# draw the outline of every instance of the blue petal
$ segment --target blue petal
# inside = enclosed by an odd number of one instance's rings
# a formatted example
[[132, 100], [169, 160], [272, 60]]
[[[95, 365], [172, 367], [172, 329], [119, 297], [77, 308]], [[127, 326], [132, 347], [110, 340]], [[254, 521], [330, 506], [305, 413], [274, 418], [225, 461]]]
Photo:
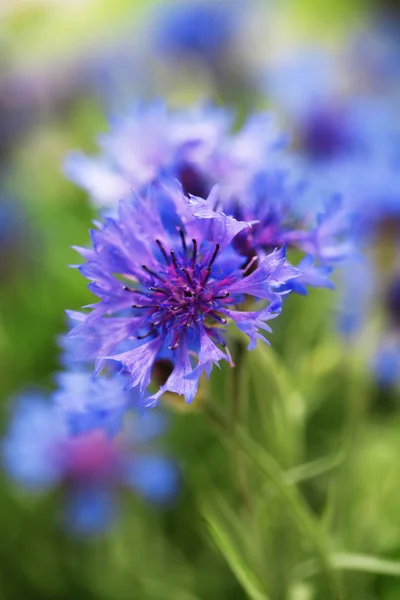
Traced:
[[73, 532], [84, 535], [91, 535], [102, 532], [110, 526], [114, 518], [115, 511], [114, 498], [111, 490], [104, 487], [94, 487], [89, 486], [77, 488], [71, 491], [66, 510], [65, 516], [67, 524]]
[[27, 393], [19, 399], [14, 407], [14, 411], [10, 425], [2, 444], [3, 461], [5, 469], [16, 482], [26, 487], [39, 489], [51, 486], [59, 482], [63, 475], [61, 463], [59, 461], [59, 446], [65, 441], [67, 433], [65, 425], [59, 414], [51, 404], [47, 403], [43, 397], [36, 393]]
[[126, 484], [132, 487], [147, 500], [156, 503], [165, 503], [173, 499], [177, 492], [179, 481], [179, 474], [176, 464], [171, 460], [165, 457], [151, 454], [136, 456], [126, 463], [124, 474], [123, 476]]

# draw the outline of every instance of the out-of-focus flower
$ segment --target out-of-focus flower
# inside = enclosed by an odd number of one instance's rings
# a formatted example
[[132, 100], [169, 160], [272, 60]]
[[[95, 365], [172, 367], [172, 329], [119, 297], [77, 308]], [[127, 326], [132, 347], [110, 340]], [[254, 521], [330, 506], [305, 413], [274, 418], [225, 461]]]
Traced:
[[177, 178], [182, 183], [186, 192], [199, 195], [205, 195], [212, 189], [209, 181], [203, 181], [201, 174], [201, 166], [222, 142], [231, 122], [230, 114], [221, 109], [197, 109], [170, 114], [163, 103], [153, 103], [147, 107], [139, 106], [127, 116], [115, 119], [111, 132], [103, 135], [98, 139], [103, 154], [97, 158], [90, 158], [79, 152], [71, 154], [67, 159], [64, 167], [66, 175], [73, 181], [87, 190], [96, 205], [116, 207], [119, 200], [129, 195], [133, 190], [140, 191], [150, 183], [161, 177]]
[[386, 334], [382, 338], [375, 354], [372, 366], [378, 385], [385, 386], [391, 387], [399, 381], [400, 361], [400, 337], [398, 333], [394, 335]]
[[218, 98], [228, 105], [240, 106], [248, 110], [259, 96], [258, 56], [253, 41], [260, 32], [254, 26], [262, 20], [266, 23], [261, 32], [266, 35], [266, 28], [269, 23], [265, 8], [259, 4], [245, 0], [178, 0], [166, 3], [150, 13], [147, 34], [150, 55], [152, 59], [150, 67], [154, 67], [157, 75], [165, 78], [164, 85], [176, 91], [180, 85], [194, 87], [200, 97], [205, 86], [206, 97]]
[[364, 135], [361, 121], [358, 114], [358, 106], [352, 106], [352, 100], [344, 90], [344, 64], [340, 62], [338, 56], [324, 51], [319, 47], [312, 50], [301, 51], [295, 56], [273, 67], [267, 78], [267, 94], [289, 120], [293, 131], [295, 144], [301, 160], [310, 165], [311, 170], [350, 155], [361, 148]]
[[158, 11], [153, 33], [158, 50], [163, 55], [168, 54], [179, 59], [185, 59], [189, 57], [204, 61], [212, 67], [213, 61], [219, 60], [228, 52], [233, 50], [232, 46], [240, 23], [240, 15], [244, 7], [242, 2], [233, 1], [228, 3], [224, 0], [216, 2], [206, 0], [200, 1], [196, 0], [189, 2], [176, 2], [162, 6]]
[[354, 77], [355, 82], [361, 90], [371, 93], [399, 93], [400, 65], [400, 15], [396, 2], [388, 3], [394, 6], [383, 7], [380, 11], [373, 11], [372, 17], [357, 30], [350, 40], [347, 55], [348, 64]]
[[[67, 494], [66, 515], [68, 525], [75, 531], [88, 534], [94, 533], [107, 527], [113, 519], [116, 507], [116, 489], [126, 487], [150, 502], [163, 503], [172, 499], [176, 491], [178, 479], [176, 467], [171, 460], [155, 452], [149, 444], [152, 438], [160, 434], [164, 428], [162, 414], [150, 411], [140, 414], [134, 412], [123, 435], [110, 438], [110, 415], [113, 410], [118, 412], [118, 397], [114, 409], [110, 408], [109, 387], [98, 378], [85, 385], [83, 381], [83, 374], [65, 374], [60, 378], [64, 389], [55, 395], [56, 405], [39, 393], [28, 393], [17, 400], [9, 427], [3, 442], [2, 451], [5, 470], [21, 486], [29, 490], [43, 491], [50, 488], [61, 486]], [[104, 391], [104, 418], [100, 413], [101, 398]]]
[[383, 314], [385, 322], [374, 360], [373, 366], [378, 383], [384, 385], [391, 386], [399, 382], [400, 364], [400, 279], [398, 271], [390, 278], [389, 283], [386, 287], [386, 292], [383, 297]]
[[[148, 109], [143, 108], [129, 118], [117, 120], [111, 132], [99, 140], [104, 152], [99, 158], [89, 158], [79, 153], [72, 154], [65, 165], [67, 175], [86, 189], [97, 204], [116, 207], [118, 199], [128, 196], [131, 190], [142, 191], [146, 185], [163, 177], [179, 179], [185, 194], [205, 197], [218, 182], [220, 190], [220, 209], [239, 220], [249, 222], [252, 226], [241, 231], [233, 242], [236, 249], [246, 258], [262, 257], [276, 247], [284, 244], [310, 254], [316, 266], [306, 259], [309, 285], [323, 285], [323, 278], [329, 287], [327, 276], [333, 254], [338, 258], [340, 249], [345, 256], [344, 247], [341, 242], [344, 230], [343, 208], [339, 202], [329, 203], [329, 227], [327, 227], [327, 208], [316, 192], [309, 203], [304, 202], [306, 186], [286, 148], [287, 139], [280, 131], [276, 119], [269, 113], [252, 115], [239, 131], [231, 133], [231, 116], [223, 111], [209, 108], [178, 112], [168, 112], [164, 106], [152, 105]], [[307, 283], [307, 274], [303, 273], [303, 284]], [[340, 223], [340, 229], [335, 234], [334, 227]]]
[[338, 328], [341, 334], [347, 337], [352, 337], [365, 327], [375, 300], [375, 291], [377, 284], [375, 277], [374, 268], [371, 260], [364, 256], [359, 256], [355, 260], [350, 261], [339, 269], [338, 274], [339, 283], [338, 288]]
[[126, 413], [135, 403], [136, 398], [133, 392], [128, 393], [123, 391], [123, 384], [120, 376], [110, 377], [96, 377], [82, 370], [63, 371], [56, 375], [57, 390], [53, 394], [53, 401], [59, 408], [66, 418], [70, 432], [74, 435], [78, 435], [101, 428], [108, 436], [114, 436], [122, 429], [123, 421]]
[[[108, 354], [97, 355], [97, 370], [101, 368], [106, 357], [120, 362], [130, 377], [130, 388], [140, 388], [141, 404], [155, 404], [162, 393], [168, 391], [183, 395], [188, 403], [195, 397], [200, 376], [205, 371], [209, 376], [213, 365], [222, 360], [232, 362], [225, 338], [224, 326], [231, 320], [250, 336], [250, 347], [254, 348], [257, 338], [264, 339], [258, 329], [270, 330], [266, 323], [280, 312], [281, 302], [277, 293], [280, 286], [299, 275], [299, 271], [286, 262], [284, 247], [267, 255], [256, 264], [255, 258], [249, 262], [235, 252], [232, 243], [238, 233], [250, 225], [217, 211], [218, 191], [215, 187], [206, 200], [194, 197], [186, 198], [178, 184], [169, 189], [161, 185], [150, 188], [146, 197], [140, 195], [120, 203], [117, 218], [107, 218], [97, 231], [92, 231], [93, 249], [78, 249], [88, 261], [78, 269], [91, 281], [88, 288], [101, 299], [87, 315], [71, 315], [83, 321], [70, 335], [87, 340], [92, 347], [107, 348]], [[170, 360], [171, 373], [166, 382], [152, 397], [145, 397], [157, 360]], [[247, 295], [263, 302], [261, 307], [248, 312], [243, 303]], [[114, 322], [119, 333], [111, 337], [105, 334], [108, 324], [113, 327]], [[124, 352], [112, 355], [121, 345]]]

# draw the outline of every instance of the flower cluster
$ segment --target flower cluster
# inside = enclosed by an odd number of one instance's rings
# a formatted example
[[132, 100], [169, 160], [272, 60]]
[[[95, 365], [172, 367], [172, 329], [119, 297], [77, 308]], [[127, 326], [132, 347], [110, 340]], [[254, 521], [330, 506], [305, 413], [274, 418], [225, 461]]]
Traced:
[[[400, 164], [400, 130], [397, 116], [399, 47], [396, 39], [392, 37], [386, 24], [384, 29], [368, 35], [369, 42], [374, 39], [376, 46], [359, 37], [351, 48], [344, 65], [337, 56], [322, 55], [320, 51], [303, 53], [289, 61], [284, 69], [279, 64], [268, 79], [268, 90], [271, 97], [279, 101], [295, 132], [295, 143], [299, 167], [306, 175], [314, 189], [320, 191], [334, 187], [345, 199], [344, 209], [353, 215], [353, 237], [358, 249], [358, 256], [341, 273], [341, 293], [339, 297], [340, 331], [353, 337], [372, 320], [372, 311], [378, 306], [383, 316], [372, 365], [378, 381], [385, 384], [397, 382], [400, 359], [400, 339], [398, 323], [398, 237], [400, 229], [400, 187], [398, 175]], [[377, 247], [385, 251], [385, 261], [377, 261]], [[300, 80], [304, 83], [306, 76], [308, 85], [299, 85]], [[343, 78], [348, 79], [347, 85], [343, 85]]]
[[227, 111], [207, 107], [178, 112], [168, 111], [163, 104], [137, 108], [132, 114], [113, 123], [111, 131], [99, 139], [102, 152], [97, 159], [73, 152], [64, 165], [67, 176], [87, 190], [96, 206], [106, 207], [115, 214], [119, 199], [129, 199], [133, 191], [140, 195], [146, 194], [148, 185], [162, 181], [178, 180], [186, 196], [207, 197], [215, 184], [219, 186], [219, 210], [239, 221], [245, 221], [250, 225], [232, 242], [239, 253], [251, 259], [256, 256], [261, 259], [277, 247], [287, 246], [307, 255], [301, 273], [302, 292], [305, 285], [330, 286], [328, 275], [333, 264], [346, 257], [350, 251], [349, 244], [344, 247], [341, 243], [348, 235], [351, 220], [343, 208], [341, 197], [326, 193], [313, 193], [287, 150], [288, 138], [280, 132], [276, 119], [271, 113], [262, 113], [251, 116], [240, 131], [232, 132], [233, 118]]
[[[300, 275], [300, 271], [286, 262], [284, 247], [271, 253], [258, 262], [256, 257], [248, 261], [235, 251], [232, 242], [249, 224], [216, 211], [219, 190], [215, 187], [206, 200], [186, 197], [177, 184], [172, 188], [157, 185], [150, 188], [146, 197], [140, 196], [120, 203], [118, 217], [105, 220], [99, 231], [92, 231], [93, 250], [79, 249], [88, 261], [78, 269], [91, 281], [89, 288], [101, 299], [88, 314], [70, 314], [81, 321], [70, 336], [92, 342], [77, 355], [78, 360], [99, 359], [98, 370], [107, 358], [121, 363], [130, 377], [130, 387], [139, 388], [142, 404], [154, 404], [164, 391], [182, 394], [189, 403], [195, 396], [200, 376], [222, 360], [232, 361], [225, 337], [225, 325], [231, 320], [250, 337], [250, 347], [254, 347], [257, 338], [263, 337], [259, 329], [269, 330], [266, 322], [277, 315], [281, 308], [280, 287]], [[146, 396], [152, 372], [158, 360], [168, 360], [171, 364], [171, 374], [155, 395]], [[247, 297], [263, 301], [262, 305], [249, 311]], [[114, 335], [109, 335], [110, 328], [114, 330]]]
[[[108, 207], [105, 218], [91, 233], [93, 249], [76, 248], [87, 261], [78, 269], [90, 281], [89, 289], [101, 300], [84, 313], [69, 312], [76, 325], [69, 334], [75, 342], [77, 361], [93, 361], [97, 373], [112, 359], [129, 375], [129, 387], [139, 389], [140, 405], [153, 406], [165, 391], [182, 395], [188, 403], [194, 399], [202, 373], [209, 375], [213, 366], [224, 360], [233, 366], [226, 327], [231, 322], [250, 337], [249, 349], [255, 348], [257, 339], [265, 339], [260, 330], [269, 331], [268, 321], [280, 314], [283, 296], [292, 291], [307, 293], [307, 286], [332, 287], [329, 275], [334, 265], [352, 252], [347, 236], [350, 221], [337, 195], [328, 202], [319, 201], [311, 208], [307, 185], [297, 174], [286, 148], [286, 138], [279, 131], [275, 117], [268, 113], [251, 116], [239, 132], [231, 132], [232, 116], [224, 111], [207, 108], [181, 112], [168, 112], [165, 106], [152, 105], [114, 123], [112, 131], [100, 139], [102, 155], [94, 159], [75, 153], [66, 162], [66, 173], [88, 190], [95, 203]], [[169, 377], [151, 393], [152, 375], [161, 361], [169, 363]], [[286, 260], [286, 249], [294, 250], [303, 257], [297, 268]]]
[[112, 521], [117, 498], [115, 493], [118, 488], [125, 487], [145, 499], [158, 504], [172, 500], [178, 485], [177, 468], [171, 460], [157, 453], [150, 443], [152, 439], [161, 434], [165, 427], [165, 416], [159, 412], [130, 412], [130, 419], [122, 429], [122, 417], [135, 403], [135, 394], [123, 392], [119, 378], [96, 378], [83, 371], [69, 371], [58, 375], [58, 389], [48, 398], [40, 392], [24, 393], [15, 404], [9, 429], [3, 442], [3, 460], [6, 470], [18, 484], [33, 491], [40, 491], [61, 485], [68, 491], [65, 517], [70, 528], [79, 533], [90, 534], [103, 529]]
[[[146, 498], [159, 501], [170, 499], [176, 487], [176, 471], [169, 460], [138, 447], [138, 442], [147, 442], [149, 429], [157, 429], [157, 414], [149, 411], [166, 392], [181, 396], [188, 404], [195, 398], [202, 375], [209, 377], [214, 367], [225, 361], [233, 368], [235, 358], [230, 349], [230, 325], [249, 338], [248, 348], [252, 351], [270, 330], [269, 322], [281, 313], [285, 297], [292, 292], [307, 293], [307, 286], [332, 287], [329, 275], [334, 265], [352, 252], [346, 236], [349, 222], [339, 197], [319, 201], [311, 208], [308, 189], [287, 153], [285, 137], [281, 135], [272, 114], [262, 114], [251, 117], [240, 131], [232, 132], [232, 116], [225, 111], [208, 108], [177, 113], [155, 103], [115, 122], [112, 131], [100, 139], [101, 156], [93, 159], [76, 152], [65, 162], [66, 173], [85, 188], [104, 215], [91, 232], [92, 248], [75, 247], [86, 261], [78, 267], [98, 301], [79, 311], [68, 311], [72, 329], [62, 340], [62, 361], [68, 370], [57, 377], [58, 388], [49, 402], [32, 397], [19, 403], [3, 448], [7, 470], [20, 482], [38, 487], [60, 484], [68, 486], [69, 518], [75, 529], [90, 531], [109, 521], [112, 492], [118, 486], [129, 486]], [[287, 251], [300, 263], [295, 267], [287, 258]], [[146, 411], [144, 416], [134, 414], [139, 409]]]

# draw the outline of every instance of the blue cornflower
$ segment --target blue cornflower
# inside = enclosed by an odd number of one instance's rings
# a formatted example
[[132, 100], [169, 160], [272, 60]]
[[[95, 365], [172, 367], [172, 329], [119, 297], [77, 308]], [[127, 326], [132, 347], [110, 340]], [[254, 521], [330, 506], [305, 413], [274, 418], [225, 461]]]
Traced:
[[347, 161], [367, 151], [372, 142], [376, 142], [381, 134], [382, 118], [386, 113], [379, 110], [380, 98], [371, 98], [355, 89], [343, 90], [343, 72], [352, 81], [355, 77], [348, 65], [340, 61], [338, 56], [328, 54], [319, 49], [313, 51], [301, 52], [284, 64], [278, 64], [270, 74], [267, 81], [267, 92], [272, 99], [286, 114], [294, 131], [294, 139], [301, 161], [310, 171], [321, 170], [323, 179], [325, 168]]
[[[11, 422], [2, 444], [3, 463], [6, 471], [21, 486], [32, 491], [41, 491], [60, 486], [67, 492], [66, 515], [68, 524], [73, 530], [83, 533], [94, 533], [108, 526], [113, 518], [116, 506], [116, 488], [126, 487], [150, 502], [162, 503], [171, 500], [176, 492], [178, 480], [176, 467], [170, 459], [154, 452], [149, 443], [152, 438], [160, 434], [164, 427], [163, 417], [159, 412], [150, 411], [140, 414], [133, 412], [125, 430], [119, 437], [108, 436], [109, 423], [103, 431], [104, 420], [99, 415], [100, 398], [104, 384], [97, 378], [99, 390], [95, 391], [93, 381], [87, 387], [80, 381], [76, 386], [76, 374], [63, 374], [62, 381], [64, 388], [61, 394], [55, 394], [58, 405], [48, 401], [42, 393], [27, 393], [18, 399], [14, 406]], [[109, 398], [105, 398], [105, 412], [110, 412]], [[97, 395], [97, 403], [85, 394]], [[94, 411], [95, 415], [91, 420], [89, 412]], [[115, 393], [121, 395], [120, 386]], [[67, 383], [68, 376], [72, 380]]]
[[333, 266], [353, 252], [353, 246], [350, 242], [349, 233], [351, 217], [338, 194], [332, 195], [328, 201], [321, 200], [327, 193], [315, 192], [299, 173], [294, 160], [287, 151], [287, 139], [280, 132], [273, 115], [267, 113], [252, 116], [241, 130], [226, 140], [224, 145], [209, 161], [208, 170], [220, 183], [223, 210], [237, 218], [251, 223], [252, 227], [240, 232], [234, 242], [238, 251], [249, 258], [256, 256], [261, 258], [273, 248], [284, 244], [306, 255], [302, 264], [302, 274], [293, 290], [298, 291], [306, 292], [306, 286], [332, 287], [329, 276]]
[[383, 309], [385, 320], [384, 330], [381, 334], [378, 344], [373, 363], [373, 367], [378, 383], [391, 386], [399, 382], [400, 353], [400, 277], [397, 271], [390, 277], [388, 285], [386, 283], [386, 292], [383, 297]]
[[367, 21], [351, 40], [348, 55], [348, 62], [358, 77], [357, 81], [362, 83], [365, 88], [373, 92], [383, 93], [398, 93], [398, 86], [400, 74], [400, 54], [399, 31], [399, 21], [390, 9], [387, 13], [383, 12], [379, 13], [373, 12], [371, 20]]
[[72, 153], [67, 159], [64, 166], [65, 173], [73, 181], [87, 190], [96, 206], [115, 208], [119, 200], [130, 195], [133, 190], [140, 192], [149, 184], [164, 176], [179, 180], [187, 193], [206, 196], [214, 183], [202, 167], [222, 142], [230, 126], [232, 118], [225, 110], [213, 108], [200, 108], [179, 112], [169, 112], [163, 103], [153, 103], [148, 106], [137, 106], [128, 115], [113, 120], [111, 131], [98, 139], [103, 154], [96, 158], [89, 157], [79, 152]]
[[[146, 109], [142, 108], [127, 118], [118, 120], [109, 134], [101, 139], [103, 154], [98, 158], [88, 158], [80, 154], [73, 154], [66, 162], [66, 172], [72, 179], [87, 189], [97, 204], [116, 208], [118, 200], [129, 196], [132, 189], [143, 193], [146, 185], [161, 178], [178, 179], [187, 195], [206, 197], [215, 184], [219, 184], [220, 209], [240, 221], [247, 221], [253, 227], [244, 229], [234, 240], [235, 247], [242, 255], [250, 259], [256, 256], [260, 258], [284, 244], [311, 255], [306, 261], [302, 284], [331, 286], [328, 275], [331, 264], [323, 250], [328, 245], [331, 249], [343, 239], [343, 209], [337, 201], [328, 205], [330, 219], [329, 239], [324, 240], [323, 232], [327, 232], [324, 206], [317, 193], [305, 193], [307, 188], [287, 150], [287, 138], [280, 132], [277, 121], [272, 114], [264, 113], [252, 115], [239, 131], [231, 133], [231, 116], [223, 111], [209, 108], [169, 113], [164, 106], [152, 105]], [[341, 218], [336, 218], [331, 211], [333, 203]], [[333, 224], [340, 221], [340, 231], [334, 232]], [[306, 201], [307, 194], [313, 198]]]
[[374, 374], [378, 384], [385, 386], [391, 387], [399, 382], [400, 358], [400, 337], [397, 332], [395, 335], [386, 335], [382, 337], [373, 359], [372, 366]]
[[[186, 197], [178, 185], [172, 188], [161, 186], [151, 187], [146, 197], [138, 196], [120, 203], [117, 218], [109, 218], [92, 233], [93, 249], [78, 249], [88, 261], [78, 269], [91, 281], [89, 288], [101, 301], [91, 306], [90, 314], [72, 313], [72, 317], [82, 321], [69, 335], [86, 340], [79, 360], [97, 360], [97, 371], [103, 366], [105, 358], [119, 361], [130, 377], [129, 388], [139, 388], [142, 405], [154, 404], [166, 390], [184, 396], [188, 403], [195, 397], [200, 376], [205, 371], [209, 376], [213, 365], [225, 360], [232, 364], [225, 337], [225, 325], [231, 320], [250, 336], [250, 347], [254, 347], [257, 338], [264, 339], [259, 329], [270, 330], [266, 322], [280, 313], [281, 301], [277, 292], [282, 285], [301, 273], [286, 262], [284, 247], [267, 255], [256, 264], [255, 258], [248, 262], [234, 250], [232, 243], [238, 233], [250, 225], [215, 210], [218, 200], [218, 189], [214, 188], [206, 200]], [[163, 386], [151, 397], [146, 394], [153, 370], [159, 360], [170, 360], [172, 372]], [[262, 302], [261, 306], [254, 306], [248, 313], [246, 299], [248, 295]], [[106, 348], [108, 353], [93, 355], [95, 347], [98, 352]], [[114, 324], [117, 335], [108, 335]]]
[[72, 435], [80, 435], [98, 429], [103, 430], [108, 436], [112, 437], [121, 431], [125, 414], [137, 402], [133, 392], [128, 393], [123, 391], [122, 376], [106, 377], [97, 377], [86, 371], [78, 369], [60, 372], [56, 376], [57, 388], [52, 397], [53, 401], [63, 414], [67, 422], [69, 430]]
[[230, 3], [223, 1], [215, 2], [207, 0], [203, 1], [177, 2], [164, 6], [158, 11], [153, 33], [156, 45], [162, 55], [166, 54], [182, 59], [187, 59], [188, 56], [204, 62], [212, 68], [214, 60], [221, 60], [225, 53], [233, 50], [232, 45], [240, 22], [239, 18], [244, 3], [235, 1]]

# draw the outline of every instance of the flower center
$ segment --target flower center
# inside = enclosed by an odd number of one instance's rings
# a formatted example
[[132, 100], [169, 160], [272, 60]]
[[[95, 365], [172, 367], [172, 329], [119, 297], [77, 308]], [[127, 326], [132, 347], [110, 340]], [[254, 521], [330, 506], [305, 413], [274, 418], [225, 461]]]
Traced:
[[124, 288], [140, 297], [140, 302], [132, 305], [134, 309], [147, 311], [143, 320], [143, 326], [149, 330], [142, 335], [138, 335], [136, 339], [143, 339], [151, 335], [156, 335], [172, 333], [172, 339], [168, 347], [171, 351], [176, 349], [189, 328], [195, 328], [206, 319], [223, 324], [228, 321], [217, 312], [232, 303], [228, 292], [225, 288], [231, 281], [229, 277], [224, 277], [220, 280], [212, 277], [212, 269], [220, 250], [219, 243], [212, 249], [201, 249], [194, 238], [191, 242], [191, 246], [189, 250], [183, 230], [179, 229], [182, 249], [177, 252], [172, 250], [168, 253], [159, 239], [155, 241], [162, 257], [154, 270], [145, 265], [141, 266], [147, 278], [140, 281], [141, 285], [139, 289]]

